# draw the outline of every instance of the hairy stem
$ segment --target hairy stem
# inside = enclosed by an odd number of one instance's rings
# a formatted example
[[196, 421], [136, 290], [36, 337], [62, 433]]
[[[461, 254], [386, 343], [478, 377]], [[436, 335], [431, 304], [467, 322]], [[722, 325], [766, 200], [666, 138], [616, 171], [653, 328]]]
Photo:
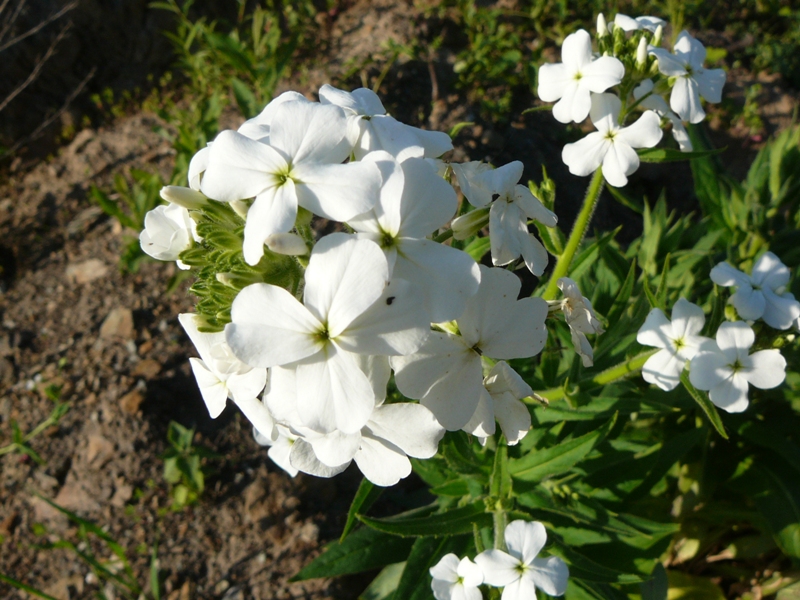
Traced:
[[567, 275], [572, 261], [586, 232], [604, 184], [602, 169], [598, 168], [589, 185], [582, 208], [577, 217], [563, 253], [559, 257], [551, 276], [547, 287], [542, 297], [546, 300], [553, 300], [557, 294], [557, 283], [558, 279]]

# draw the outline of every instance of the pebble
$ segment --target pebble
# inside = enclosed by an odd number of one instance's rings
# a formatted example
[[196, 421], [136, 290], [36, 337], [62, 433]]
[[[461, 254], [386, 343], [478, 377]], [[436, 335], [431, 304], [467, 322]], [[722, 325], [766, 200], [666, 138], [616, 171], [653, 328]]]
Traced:
[[103, 277], [108, 273], [108, 266], [99, 259], [90, 259], [82, 262], [69, 264], [66, 269], [66, 274], [67, 280], [79, 284], [85, 284]]
[[134, 327], [132, 311], [126, 308], [119, 307], [113, 309], [104, 320], [101, 326], [99, 335], [101, 339], [111, 339], [115, 338], [132, 339], [134, 332]]

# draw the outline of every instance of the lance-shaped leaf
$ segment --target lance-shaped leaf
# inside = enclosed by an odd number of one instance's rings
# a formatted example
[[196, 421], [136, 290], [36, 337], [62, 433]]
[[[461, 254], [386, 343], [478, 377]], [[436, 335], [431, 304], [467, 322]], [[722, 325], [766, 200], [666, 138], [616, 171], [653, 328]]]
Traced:
[[400, 515], [381, 519], [359, 516], [360, 520], [371, 528], [382, 532], [400, 536], [443, 536], [473, 533], [473, 523], [480, 527], [492, 525], [492, 514], [487, 512], [485, 503], [481, 500], [468, 505], [443, 512], [420, 517], [416, 515], [410, 516]]

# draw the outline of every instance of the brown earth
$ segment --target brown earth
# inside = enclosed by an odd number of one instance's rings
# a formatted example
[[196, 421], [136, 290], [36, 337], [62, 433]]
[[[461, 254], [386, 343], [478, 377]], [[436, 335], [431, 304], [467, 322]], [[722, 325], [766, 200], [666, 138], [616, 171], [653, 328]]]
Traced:
[[[187, 362], [194, 351], [177, 322], [177, 314], [193, 310], [186, 280], [169, 296], [164, 291], [176, 267], [147, 261], [135, 275], [121, 275], [116, 262], [130, 235], [92, 205], [87, 196], [91, 184], [110, 190], [113, 174], [136, 168], [171, 172], [171, 146], [152, 131], [157, 119], [149, 114], [133, 114], [101, 128], [83, 130], [53, 158], [12, 174], [0, 193], [0, 447], [10, 443], [12, 421], [26, 433], [47, 417], [54, 403], [44, 394], [48, 385], [61, 385], [61, 400], [72, 403], [66, 416], [30, 443], [46, 462], [42, 467], [19, 453], [0, 457], [0, 572], [32, 584], [59, 600], [94, 597], [99, 583], [72, 551], [36, 548], [47, 541], [77, 540], [75, 526], [36, 495], [46, 498], [99, 524], [124, 547], [140, 582], [147, 581], [151, 549], [157, 545], [159, 572], [168, 600], [215, 599], [355, 598], [365, 585], [363, 578], [289, 583], [288, 579], [340, 533], [347, 508], [360, 475], [352, 470], [332, 480], [285, 476], [253, 440], [246, 420], [231, 406], [214, 422], [208, 417]], [[566, 223], [581, 199], [585, 182], [569, 176], [559, 158], [565, 135], [547, 111], [519, 117], [503, 127], [487, 124], [455, 88], [451, 65], [454, 49], [444, 47], [431, 63], [399, 60], [384, 85], [409, 103], [395, 113], [413, 124], [445, 130], [462, 120], [478, 123], [458, 136], [454, 160], [489, 160], [497, 164], [520, 159], [526, 164], [525, 177], [538, 179], [543, 163], [559, 183], [559, 214]], [[431, 25], [410, 3], [361, 0], [332, 18], [327, 36], [333, 58], [282, 84], [310, 95], [325, 81], [356, 87], [359, 76], [340, 82], [344, 66], [362, 58], [367, 77], [379, 70], [365, 58], [376, 47], [375, 40], [392, 37], [405, 44]], [[208, 463], [207, 490], [197, 505], [175, 513], [162, 473], [168, 421], [175, 420], [198, 431], [198, 440], [225, 458]], [[769, 97], [760, 111], [769, 133], [783, 127], [799, 101], [781, 89], [780, 81], [732, 71], [731, 98], [743, 104], [744, 88], [758, 78]], [[747, 131], [720, 125], [714, 136], [728, 145], [732, 158], [746, 165], [759, 142]], [[634, 221], [609, 200], [598, 211], [597, 224], [602, 227]], [[639, 173], [639, 182], [657, 191], [675, 172], [652, 166]], [[665, 186], [676, 203], [689, 184]], [[13, 599], [27, 597], [0, 584], [0, 597]], [[100, 545], [92, 547], [101, 559], [112, 558]]]

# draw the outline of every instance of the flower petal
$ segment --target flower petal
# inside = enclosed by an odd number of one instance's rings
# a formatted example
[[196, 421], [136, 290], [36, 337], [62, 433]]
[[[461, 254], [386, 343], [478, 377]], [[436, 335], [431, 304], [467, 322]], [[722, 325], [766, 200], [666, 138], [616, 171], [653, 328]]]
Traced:
[[634, 148], [651, 148], [658, 144], [663, 135], [660, 125], [660, 119], [654, 111], [645, 111], [638, 120], [629, 126], [618, 130], [615, 138], [615, 142], [623, 141], [626, 144]]
[[484, 583], [495, 587], [506, 586], [519, 579], [520, 575], [519, 571], [520, 561], [507, 553], [502, 551], [493, 549], [484, 551], [476, 556], [475, 562], [481, 569], [484, 575]]
[[675, 82], [670, 97], [670, 106], [684, 121], [688, 121], [694, 124], [701, 122], [705, 117], [705, 112], [702, 107], [697, 82], [692, 78], [687, 75], [678, 78]]
[[700, 72], [694, 74], [694, 78], [697, 83], [699, 93], [708, 103], [717, 103], [721, 102], [722, 90], [726, 81], [726, 72], [722, 69], [705, 69]]
[[661, 309], [653, 308], [648, 314], [644, 323], [640, 328], [637, 334], [637, 342], [643, 345], [667, 349], [672, 349], [672, 344], [671, 340], [675, 338], [671, 322], [667, 318]]
[[749, 367], [744, 373], [744, 376], [751, 385], [761, 389], [771, 389], [776, 387], [782, 383], [785, 379], [786, 361], [777, 349], [759, 350], [748, 357]]
[[689, 377], [692, 385], [701, 390], [710, 390], [721, 384], [732, 375], [732, 370], [728, 364], [728, 358], [717, 348], [708, 346], [705, 350], [700, 352], [691, 360]]
[[380, 171], [375, 164], [367, 162], [353, 162], [345, 164], [305, 164], [296, 166], [291, 173], [296, 180], [298, 203], [313, 213], [331, 220], [346, 221], [373, 208], [377, 201], [381, 182]]
[[527, 434], [531, 427], [531, 415], [524, 403], [517, 399], [509, 391], [498, 395], [493, 393], [492, 398], [494, 402], [494, 414], [506, 438], [508, 445], [515, 445]]
[[411, 473], [411, 464], [404, 452], [390, 442], [374, 437], [365, 433], [362, 437], [361, 445], [354, 459], [359, 468], [366, 478], [374, 484], [379, 486], [386, 487], [394, 485]]
[[510, 554], [518, 558], [526, 565], [530, 565], [539, 553], [546, 543], [547, 537], [546, 531], [542, 523], [536, 521], [532, 522], [528, 522], [521, 520], [515, 520], [505, 527], [504, 538]]
[[681, 339], [687, 336], [691, 336], [698, 335], [704, 326], [705, 320], [705, 316], [703, 310], [698, 306], [690, 302], [684, 298], [680, 298], [673, 307], [671, 315], [672, 317], [672, 332], [676, 339]]
[[603, 162], [605, 156], [610, 149], [611, 143], [603, 133], [597, 132], [589, 134], [575, 143], [566, 144], [562, 151], [562, 160], [568, 167], [571, 174], [579, 176], [586, 176], [592, 174]]
[[743, 412], [747, 407], [749, 403], [748, 396], [748, 382], [744, 375], [735, 373], [720, 383], [709, 391], [709, 397], [713, 404], [729, 413], [736, 413]]
[[760, 256], [753, 266], [751, 278], [752, 282], [760, 287], [766, 287], [774, 291], [787, 285], [790, 279], [790, 271], [773, 252], [766, 252]]
[[735, 286], [751, 285], [751, 279], [749, 276], [725, 262], [721, 262], [712, 268], [709, 275], [711, 280], [718, 285], [726, 287]]
[[582, 68], [581, 73], [582, 77], [579, 81], [579, 86], [588, 90], [594, 93], [601, 93], [621, 82], [625, 73], [625, 69], [622, 62], [616, 58], [608, 56], [604, 56], [598, 58]]
[[755, 340], [755, 335], [753, 331], [747, 323], [740, 321], [735, 322], [725, 322], [721, 324], [716, 334], [716, 342], [721, 351], [725, 352], [728, 350], [745, 350], [750, 348], [753, 344]]
[[332, 477], [344, 471], [350, 463], [349, 462], [336, 467], [330, 467], [322, 463], [315, 455], [311, 444], [302, 439], [297, 439], [291, 447], [290, 456], [290, 465], [299, 471], [320, 477], [327, 478]]
[[340, 107], [304, 101], [293, 100], [282, 103], [276, 108], [270, 127], [270, 144], [290, 158], [293, 165], [297, 166], [303, 163], [320, 164], [338, 164], [346, 160], [352, 149], [348, 136], [348, 123], [345, 113]]
[[628, 181], [627, 177], [638, 169], [640, 162], [638, 155], [633, 148], [622, 140], [617, 141], [616, 138], [611, 145], [603, 160], [602, 172], [608, 183], [616, 187], [622, 187], [626, 185]]
[[569, 575], [569, 570], [565, 562], [561, 559], [557, 557], [552, 556], [545, 559], [534, 559], [530, 573], [530, 577], [533, 579], [535, 586], [551, 596], [561, 596], [566, 592]]
[[575, 82], [574, 75], [564, 64], [544, 64], [539, 67], [538, 76], [538, 81], [537, 94], [544, 102], [554, 102], [560, 99], [564, 94], [567, 87]]
[[247, 214], [244, 233], [243, 254], [247, 263], [251, 265], [257, 265], [264, 253], [264, 243], [269, 236], [278, 233], [284, 233], [290, 231], [294, 225], [297, 214], [297, 198], [295, 185], [291, 180], [287, 180], [281, 187], [273, 187], [259, 194]]
[[435, 455], [438, 449], [438, 443], [444, 435], [444, 430], [429, 409], [419, 404], [403, 403], [396, 403], [377, 407], [373, 412], [367, 425], [375, 437], [385, 439], [399, 448], [408, 455], [417, 458], [429, 458]]
[[791, 328], [793, 324], [800, 316], [800, 303], [789, 294], [781, 296], [776, 294], [768, 288], [764, 288], [762, 291], [765, 302], [765, 306], [762, 318], [770, 327], [785, 330]]
[[685, 366], [685, 359], [675, 354], [672, 350], [666, 349], [662, 349], [647, 360], [642, 369], [642, 377], [647, 382], [656, 385], [664, 391], [672, 391], [680, 382], [680, 376]]
[[202, 360], [195, 358], [189, 358], [190, 364], [202, 396], [207, 408], [212, 419], [216, 419], [224, 410], [226, 406], [228, 397], [228, 392], [225, 382], [221, 381], [218, 375], [211, 371]]
[[587, 31], [581, 29], [567, 36], [564, 41], [561, 50], [561, 57], [562, 61], [568, 68], [574, 72], [581, 70], [592, 61], [592, 54], [591, 37]]

